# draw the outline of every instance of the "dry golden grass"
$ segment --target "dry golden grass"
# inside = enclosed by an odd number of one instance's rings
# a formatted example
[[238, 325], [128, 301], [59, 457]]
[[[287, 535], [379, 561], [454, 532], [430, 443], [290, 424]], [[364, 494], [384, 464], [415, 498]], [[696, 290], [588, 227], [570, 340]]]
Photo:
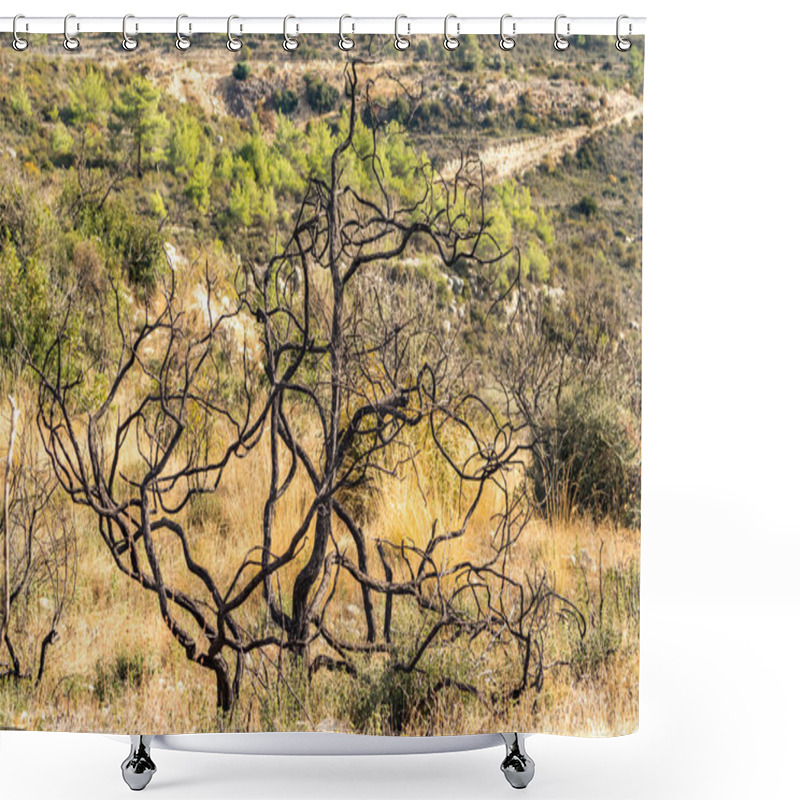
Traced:
[[[397, 730], [385, 715], [394, 713], [392, 691], [413, 695], [414, 684], [380, 689], [379, 664], [367, 669], [374, 695], [361, 696], [349, 676], [320, 674], [308, 688], [297, 674], [292, 694], [276, 680], [273, 706], [266, 709], [246, 682], [237, 715], [226, 722], [217, 717], [212, 675], [187, 661], [160, 618], [155, 597], [116, 571], [90, 517], [83, 515], [79, 529], [79, 576], [77, 593], [64, 618], [42, 685], [33, 694], [27, 683], [0, 682], [0, 727], [127, 732], [138, 729], [167, 732], [224, 730], [316, 729], [390, 733]], [[403, 734], [443, 734], [508, 728], [587, 735], [621, 734], [635, 730], [638, 717], [638, 619], [617, 624], [618, 647], [578, 680], [570, 668], [551, 669], [538, 696], [529, 691], [518, 706], [489, 708], [453, 690], [442, 691], [424, 703], [403, 710]], [[632, 565], [638, 572], [639, 532], [583, 521], [556, 528], [536, 519], [527, 526], [519, 547], [531, 557], [520, 569], [546, 569], [554, 589], [569, 597], [580, 597], [584, 589], [584, 573], [596, 604], [601, 542], [603, 571]], [[269, 469], [268, 450], [262, 445], [248, 459], [234, 462], [217, 494], [206, 500], [189, 527], [197, 558], [224, 582], [261, 535], [259, 522]], [[364, 531], [372, 538], [425, 540], [435, 519], [455, 521], [453, 498], [423, 480], [406, 474], [403, 479], [383, 479]], [[311, 497], [310, 487], [299, 480], [290, 490], [277, 521], [276, 549], [285, 545]], [[344, 580], [337, 608], [332, 609], [331, 622], [362, 626], [357, 585]], [[500, 497], [489, 492], [475, 514], [471, 531], [488, 531]], [[450, 543], [448, 557], [457, 560], [469, 554], [471, 535]], [[168, 570], [181, 582], [177, 553], [167, 559]], [[373, 702], [378, 713], [351, 712]], [[486, 666], [502, 670], [502, 660]], [[441, 659], [453, 658], [442, 650]], [[338, 530], [343, 545], [347, 538]]]
[[[246, 678], [237, 711], [228, 719], [218, 717], [212, 674], [189, 662], [160, 617], [156, 597], [116, 570], [90, 513], [78, 508], [78, 590], [59, 627], [60, 639], [50, 652], [47, 673], [36, 691], [28, 681], [0, 680], [0, 727], [82, 731], [197, 732], [219, 730], [338, 730], [375, 733], [446, 734], [509, 729], [588, 735], [622, 734], [636, 729], [638, 717], [638, 531], [583, 519], [552, 525], [537, 517], [527, 524], [515, 549], [514, 578], [546, 571], [551, 588], [576, 603], [588, 620], [587, 635], [579, 642], [563, 626], [553, 630], [550, 651], [572, 658], [572, 666], [551, 666], [539, 694], [530, 689], [515, 706], [485, 703], [451, 688], [430, 695], [416, 676], [387, 676], [382, 655], [360, 665], [364, 671], [357, 682], [344, 674], [318, 674], [309, 686], [304, 671], [283, 663], [283, 678], [267, 668], [271, 683], [265, 697]], [[418, 455], [394, 476], [380, 476], [358, 511], [375, 569], [373, 540], [425, 544], [436, 522], [440, 531], [457, 527], [474, 495], [454, 482], [426, 432], [420, 429], [410, 444]], [[270, 472], [269, 449], [264, 441], [245, 458], [232, 460], [216, 493], [202, 498], [182, 514], [196, 561], [206, 566], [219, 584], [227, 586], [246, 554], [261, 543], [261, 521]], [[477, 653], [468, 647], [443, 643], [429, 649], [427, 665], [455, 674], [479, 668], [481, 674], [465, 676], [491, 682], [519, 667], [518, 655], [507, 652]], [[450, 562], [487, 555], [495, 517], [503, 508], [503, 492], [488, 485], [464, 535], [447, 543], [442, 556]], [[283, 498], [275, 522], [273, 552], [283, 551], [312, 500], [312, 486], [301, 475]], [[352, 579], [343, 579], [329, 614], [329, 624], [347, 628], [356, 639], [363, 627], [359, 588]], [[166, 578], [187, 592], [201, 594], [201, 588], [187, 575], [175, 540], [158, 539]], [[407, 603], [397, 601], [396, 620], [411, 642], [427, 624]], [[183, 268], [181, 296], [190, 297], [204, 266], [199, 256]], [[18, 620], [14, 635], [31, 637], [42, 609], [33, 595], [23, 624]], [[14, 387], [18, 404], [30, 415], [35, 394], [22, 384]], [[305, 561], [307, 548], [281, 575], [282, 592]], [[3, 412], [0, 423], [0, 458], [4, 458], [9, 415]], [[140, 469], [132, 446], [123, 455], [124, 470]], [[333, 531], [341, 548], [352, 547], [341, 525]], [[257, 621], [260, 610], [256, 599], [244, 609]], [[376, 597], [376, 619], [381, 620], [382, 598]], [[604, 616], [599, 618], [602, 580]], [[120, 406], [133, 400], [122, 395]]]

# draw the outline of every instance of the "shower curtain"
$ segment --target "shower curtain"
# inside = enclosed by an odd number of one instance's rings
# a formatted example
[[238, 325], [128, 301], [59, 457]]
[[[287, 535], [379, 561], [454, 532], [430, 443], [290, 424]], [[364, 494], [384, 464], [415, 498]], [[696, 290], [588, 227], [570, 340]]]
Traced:
[[519, 37], [513, 49], [498, 49], [496, 36], [464, 36], [452, 51], [436, 36], [411, 36], [406, 50], [382, 36], [362, 36], [345, 52], [331, 36], [303, 36], [292, 53], [273, 37], [251, 36], [233, 53], [212, 35], [179, 52], [171, 38], [149, 34], [129, 53], [112, 37], [96, 35], [68, 53], [56, 37], [33, 36], [26, 51], [0, 50], [0, 366], [4, 495], [0, 625], [0, 728], [109, 732], [334, 731], [388, 735], [440, 735], [512, 730], [610, 736], [636, 730], [638, 715], [641, 345], [642, 40], [620, 53], [609, 36], [577, 37], [560, 53], [547, 36]]

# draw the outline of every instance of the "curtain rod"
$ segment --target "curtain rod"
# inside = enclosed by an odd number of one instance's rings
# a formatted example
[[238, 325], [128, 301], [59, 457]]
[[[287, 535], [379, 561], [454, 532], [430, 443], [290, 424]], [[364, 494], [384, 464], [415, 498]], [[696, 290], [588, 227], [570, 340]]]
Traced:
[[[345, 15], [341, 18], [293, 16], [285, 17], [232, 17], [231, 31], [237, 35], [257, 34], [300, 35], [305, 33], [320, 34], [378, 34], [393, 35], [398, 32], [404, 36], [419, 34], [445, 34], [445, 24], [451, 36], [470, 34], [500, 34], [500, 17], [461, 17], [449, 14], [447, 24], [443, 17], [400, 16], [396, 17], [360, 17]], [[0, 33], [35, 34], [64, 34], [65, 30], [70, 35], [123, 32], [123, 17], [93, 17], [74, 15], [63, 17], [28, 17], [19, 15], [15, 25], [13, 16], [0, 17]], [[129, 35], [155, 33], [179, 33], [185, 36], [201, 33], [229, 33], [229, 18], [182, 15], [178, 18], [129, 15], [124, 27]], [[574, 17], [559, 15], [557, 25], [561, 35], [616, 35], [618, 31], [617, 17]], [[520, 17], [505, 14], [502, 25], [506, 35], [553, 34], [556, 24], [556, 17]], [[645, 17], [624, 17], [624, 36], [642, 35], [645, 31]]]

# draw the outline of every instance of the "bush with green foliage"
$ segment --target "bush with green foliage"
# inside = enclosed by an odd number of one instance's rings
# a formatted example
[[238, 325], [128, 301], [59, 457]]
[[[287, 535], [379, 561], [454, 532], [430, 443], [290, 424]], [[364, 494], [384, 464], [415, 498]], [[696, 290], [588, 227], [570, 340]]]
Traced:
[[[546, 250], [554, 241], [554, 232], [550, 213], [544, 208], [536, 208], [530, 189], [512, 180], [501, 183], [491, 192], [490, 213], [490, 230], [493, 237], [505, 250], [516, 246], [519, 250], [519, 265], [521, 277], [537, 283], [547, 282], [551, 276], [550, 262]], [[501, 274], [498, 288], [507, 288], [508, 281]]]
[[280, 113], [288, 116], [294, 112], [298, 106], [299, 100], [297, 94], [293, 90], [286, 88], [279, 88], [273, 93], [272, 102], [273, 108]]
[[184, 175], [193, 171], [196, 163], [200, 157], [204, 142], [204, 137], [202, 129], [197, 119], [185, 111], [180, 111], [172, 118], [167, 149], [167, 163], [170, 169], [177, 175]]
[[242, 81], [246, 80], [252, 74], [252, 67], [247, 61], [240, 61], [235, 64], [232, 73], [233, 77], [237, 80]]
[[107, 664], [98, 660], [95, 665], [95, 671], [93, 683], [95, 697], [99, 703], [108, 703], [126, 690], [133, 689], [138, 690], [144, 680], [147, 670], [143, 653], [139, 652], [133, 653], [119, 652], [112, 662]]
[[239, 157], [234, 161], [232, 182], [229, 198], [229, 211], [233, 219], [238, 223], [246, 227], [251, 225], [254, 217], [258, 210], [259, 202], [259, 192], [254, 171], [251, 165]]
[[638, 421], [615, 399], [595, 390], [571, 391], [558, 406], [551, 435], [541, 442], [542, 457], [535, 460], [530, 472], [536, 498], [543, 507], [554, 493], [567, 503], [569, 512], [587, 513], [596, 518], [609, 517], [628, 524], [638, 524], [640, 497], [640, 454]]
[[590, 196], [583, 196], [574, 207], [574, 211], [578, 214], [583, 216], [588, 219], [596, 215], [598, 211], [598, 205], [596, 199]]
[[72, 77], [69, 87], [69, 102], [64, 115], [71, 126], [84, 127], [91, 123], [101, 127], [105, 122], [111, 106], [111, 100], [108, 83], [104, 75], [100, 70], [90, 66], [84, 75]]
[[190, 201], [197, 212], [204, 215], [209, 212], [211, 199], [210, 194], [213, 171], [211, 166], [208, 161], [203, 161], [196, 164], [192, 170], [184, 189], [184, 194]]
[[154, 285], [158, 269], [163, 263], [163, 247], [164, 239], [157, 221], [147, 214], [140, 214], [132, 198], [124, 195], [114, 195], [101, 208], [87, 207], [83, 210], [79, 227], [80, 232], [89, 237], [96, 236], [102, 241], [108, 257], [109, 267], [118, 266], [133, 284], [144, 289], [150, 289]]
[[313, 112], [321, 114], [330, 112], [336, 107], [340, 95], [339, 90], [316, 75], [309, 73], [304, 76], [306, 99]]
[[403, 126], [407, 124], [410, 116], [410, 109], [409, 104], [405, 97], [401, 96], [396, 96], [389, 104], [387, 110], [387, 120], [394, 121]]
[[13, 243], [8, 238], [0, 244], [0, 357], [5, 362], [11, 357], [18, 343], [37, 360], [47, 345], [48, 336], [52, 331], [49, 322], [49, 277], [45, 266], [38, 258], [22, 262]]
[[461, 37], [459, 46], [454, 52], [454, 59], [460, 70], [471, 72], [476, 72], [480, 70], [483, 64], [483, 53], [477, 36], [473, 35], [466, 35]]

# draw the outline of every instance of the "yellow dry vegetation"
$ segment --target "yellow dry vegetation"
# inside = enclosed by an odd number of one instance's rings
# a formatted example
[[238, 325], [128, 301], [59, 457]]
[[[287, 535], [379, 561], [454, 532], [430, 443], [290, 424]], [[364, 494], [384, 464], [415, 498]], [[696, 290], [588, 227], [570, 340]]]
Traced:
[[[45, 678], [35, 691], [29, 681], [0, 680], [0, 726], [50, 730], [188, 732], [223, 730], [321, 730], [410, 735], [465, 733], [509, 729], [588, 735], [624, 734], [636, 729], [638, 718], [638, 611], [639, 531], [582, 518], [553, 523], [536, 516], [526, 524], [517, 544], [510, 575], [519, 581], [546, 573], [551, 589], [576, 603], [588, 621], [582, 640], [564, 626], [554, 628], [548, 649], [552, 655], [541, 691], [530, 689], [514, 704], [469, 697], [453, 686], [414, 702], [414, 676], [387, 682], [381, 656], [365, 663], [358, 681], [343, 673], [318, 673], [310, 684], [301, 670], [283, 662], [265, 701], [263, 688], [246, 679], [234, 714], [222, 719], [217, 712], [212, 674], [189, 662], [161, 618], [156, 597], [117, 571], [88, 509], [75, 508], [78, 540], [77, 588], [59, 626], [60, 639], [50, 652]], [[380, 474], [368, 491], [352, 499], [367, 540], [372, 572], [381, 573], [374, 542], [425, 544], [435, 524], [439, 532], [458, 528], [475, 491], [454, 481], [424, 425], [407, 436], [404, 450], [415, 454], [392, 475]], [[219, 585], [228, 586], [242, 562], [261, 544], [261, 520], [270, 477], [270, 451], [265, 438], [245, 457], [231, 461], [216, 492], [199, 498], [181, 513], [195, 560], [209, 570]], [[431, 648], [428, 657], [454, 673], [480, 665], [481, 673], [469, 677], [489, 690], [502, 684], [504, 671], [519, 669], [518, 653], [450, 642]], [[507, 494], [488, 483], [463, 535], [444, 544], [441, 557], [444, 564], [487, 555]], [[296, 531], [313, 498], [313, 487], [300, 470], [276, 512], [273, 552], [282, 552]], [[364, 636], [360, 587], [350, 577], [342, 577], [327, 618], [330, 625]], [[187, 573], [177, 540], [163, 531], [156, 536], [165, 580], [193, 596], [202, 596], [202, 586]], [[205, 268], [202, 258], [193, 258], [179, 279], [184, 306], [201, 315], [196, 297]], [[33, 646], [38, 614], [47, 613], [33, 592], [15, 632]], [[427, 620], [398, 601], [397, 624], [412, 640], [419, 636]], [[276, 589], [290, 599], [290, 584], [311, 550], [308, 541], [296, 560], [280, 571]], [[35, 390], [20, 380], [12, 389], [28, 421], [35, 408]], [[121, 458], [121, 473], [138, 474], [142, 468], [132, 440]], [[352, 541], [338, 520], [332, 530], [341, 551], [352, 552]], [[4, 410], [0, 424], [0, 458], [4, 458], [9, 418]], [[119, 397], [120, 410], [133, 404], [140, 386]], [[244, 610], [258, 620], [260, 594]], [[318, 451], [310, 424], [304, 445]], [[273, 660], [288, 657], [266, 651], [268, 676]], [[376, 596], [376, 620], [382, 620], [383, 598]], [[221, 444], [225, 431], [212, 431], [212, 444]], [[213, 301], [219, 304], [227, 292], [223, 286]], [[282, 453], [282, 472], [289, 468], [288, 454]], [[508, 480], [521, 482], [521, 472]], [[447, 445], [457, 451], [458, 440]]]

